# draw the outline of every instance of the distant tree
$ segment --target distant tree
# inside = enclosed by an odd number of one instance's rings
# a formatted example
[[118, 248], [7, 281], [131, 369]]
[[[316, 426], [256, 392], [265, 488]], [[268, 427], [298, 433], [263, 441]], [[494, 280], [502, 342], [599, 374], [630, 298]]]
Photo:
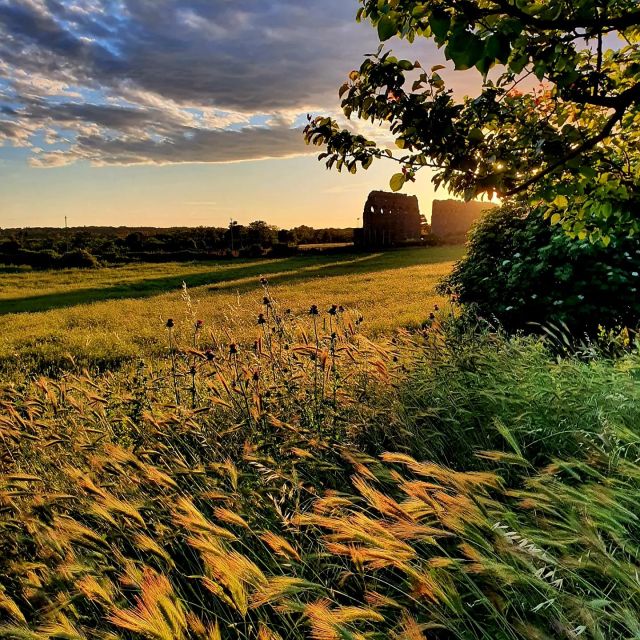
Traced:
[[132, 232], [126, 236], [125, 240], [125, 244], [128, 249], [132, 251], [141, 251], [143, 247], [144, 237], [142, 233], [138, 232]]
[[[340, 89], [344, 114], [388, 125], [403, 155], [393, 158], [402, 168], [391, 180], [391, 189], [398, 190], [424, 166], [434, 169], [434, 182], [467, 199], [486, 193], [544, 203], [545, 214], [572, 235], [608, 244], [612, 233], [636, 234], [640, 228], [640, 11], [636, 0], [362, 0], [357, 20], [368, 19], [384, 42], [397, 35], [412, 42], [419, 37], [434, 40], [458, 71], [475, 68], [483, 80], [479, 94], [460, 100], [447, 90], [438, 64], [427, 71], [417, 62], [398, 59], [382, 49], [367, 58]], [[391, 158], [392, 154], [364, 136], [340, 127], [331, 117], [311, 118], [305, 134], [307, 142], [327, 147], [320, 157], [330, 166], [356, 173], [358, 166], [367, 169], [376, 158]], [[542, 83], [536, 91], [522, 90], [532, 78]], [[488, 75], [495, 66], [500, 72]]]
[[269, 225], [263, 221], [255, 221], [248, 224], [247, 231], [248, 241], [250, 245], [260, 245], [264, 247], [271, 247], [277, 236], [277, 231], [275, 227]]
[[283, 244], [287, 244], [292, 241], [291, 240], [291, 232], [288, 230], [284, 229], [280, 229], [277, 233], [277, 237], [278, 243]]
[[86, 231], [79, 231], [74, 233], [71, 242], [71, 246], [75, 249], [85, 249], [90, 247], [92, 239], [92, 237], [90, 233]]
[[301, 225], [292, 229], [291, 232], [295, 239], [294, 241], [300, 244], [308, 244], [316, 242], [316, 230], [311, 227], [305, 225]]
[[11, 237], [0, 242], [0, 252], [9, 254], [10, 253], [14, 253], [20, 250], [22, 247], [21, 243], [15, 237]]

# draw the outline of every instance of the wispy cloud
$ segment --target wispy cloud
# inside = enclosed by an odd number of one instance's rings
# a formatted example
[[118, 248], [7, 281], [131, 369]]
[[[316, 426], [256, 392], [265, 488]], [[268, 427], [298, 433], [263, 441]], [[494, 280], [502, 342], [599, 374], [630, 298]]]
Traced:
[[273, 157], [280, 158], [309, 152], [293, 122], [306, 111], [336, 107], [335, 90], [347, 70], [344, 58], [355, 60], [373, 43], [372, 33], [354, 26], [355, 0], [273, 0], [261, 3], [249, 0], [0, 0], [0, 143], [33, 148], [32, 165], [46, 168], [84, 160], [97, 164], [120, 164], [202, 162], [232, 162]]

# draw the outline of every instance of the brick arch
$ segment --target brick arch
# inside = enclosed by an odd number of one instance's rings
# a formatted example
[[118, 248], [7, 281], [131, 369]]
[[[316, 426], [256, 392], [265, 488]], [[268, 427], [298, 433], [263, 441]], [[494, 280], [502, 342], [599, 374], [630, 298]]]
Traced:
[[376, 247], [394, 246], [405, 242], [419, 240], [421, 235], [421, 219], [418, 200], [416, 196], [410, 196], [380, 191], [372, 191], [369, 195], [364, 208], [363, 219], [362, 242], [365, 246]]

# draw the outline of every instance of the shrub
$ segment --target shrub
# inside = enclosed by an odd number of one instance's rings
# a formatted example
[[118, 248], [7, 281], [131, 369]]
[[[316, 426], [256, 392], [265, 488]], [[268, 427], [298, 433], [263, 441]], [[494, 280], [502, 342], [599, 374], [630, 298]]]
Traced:
[[264, 257], [265, 253], [265, 250], [261, 244], [253, 244], [248, 247], [243, 247], [239, 252], [239, 256], [242, 258], [256, 259]]
[[288, 243], [283, 243], [279, 242], [273, 244], [269, 256], [279, 258], [295, 256], [298, 252], [298, 248], [297, 245], [292, 245]]
[[96, 257], [84, 249], [75, 249], [62, 255], [59, 260], [59, 267], [64, 268], [96, 268], [100, 266], [100, 264]]
[[551, 226], [537, 211], [515, 206], [504, 206], [488, 213], [471, 231], [467, 256], [456, 265], [452, 273], [440, 286], [441, 291], [451, 291], [461, 303], [470, 305], [483, 317], [497, 320], [508, 330], [533, 330], [536, 325], [565, 323], [573, 333], [597, 334], [599, 325], [611, 328], [618, 326], [637, 328], [640, 318], [640, 241], [636, 238], [622, 237], [614, 238], [608, 247], [569, 238], [560, 226]]
[[52, 250], [31, 251], [33, 250], [20, 249], [14, 253], [8, 253], [0, 254], [0, 262], [6, 265], [29, 266], [35, 269], [49, 269], [56, 268], [60, 258], [59, 254]]

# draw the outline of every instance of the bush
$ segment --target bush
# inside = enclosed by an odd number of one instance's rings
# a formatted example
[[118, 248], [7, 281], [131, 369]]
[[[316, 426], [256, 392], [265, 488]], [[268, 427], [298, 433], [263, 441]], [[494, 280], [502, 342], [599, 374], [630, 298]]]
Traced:
[[265, 250], [262, 245], [258, 244], [252, 244], [251, 246], [240, 249], [239, 254], [240, 258], [256, 259], [264, 257], [265, 253]]
[[273, 244], [269, 255], [272, 257], [276, 257], [281, 258], [294, 256], [298, 253], [298, 249], [297, 245], [292, 245], [288, 243], [282, 243], [278, 242]]
[[64, 254], [60, 257], [59, 264], [59, 268], [96, 268], [100, 266], [99, 261], [89, 252], [83, 249], [75, 249]]
[[441, 291], [449, 291], [458, 297], [460, 303], [471, 305], [483, 317], [496, 319], [508, 330], [532, 330], [538, 325], [565, 323], [573, 333], [597, 334], [599, 326], [637, 328], [640, 320], [640, 241], [636, 238], [614, 238], [608, 247], [570, 239], [560, 227], [551, 226], [537, 211], [511, 206], [504, 206], [488, 213], [471, 231], [467, 256], [456, 265], [452, 273], [440, 286]]
[[17, 253], [5, 254], [0, 253], [0, 264], [19, 266], [25, 266], [37, 269], [85, 268], [98, 268], [100, 264], [96, 257], [89, 252], [83, 249], [75, 249], [66, 253], [61, 255], [52, 250], [46, 250], [34, 251], [21, 249]]
[[52, 250], [46, 250], [36, 251], [21, 249], [13, 253], [6, 253], [0, 254], [0, 263], [5, 265], [28, 266], [37, 269], [51, 269], [56, 267], [60, 259], [60, 255]]

